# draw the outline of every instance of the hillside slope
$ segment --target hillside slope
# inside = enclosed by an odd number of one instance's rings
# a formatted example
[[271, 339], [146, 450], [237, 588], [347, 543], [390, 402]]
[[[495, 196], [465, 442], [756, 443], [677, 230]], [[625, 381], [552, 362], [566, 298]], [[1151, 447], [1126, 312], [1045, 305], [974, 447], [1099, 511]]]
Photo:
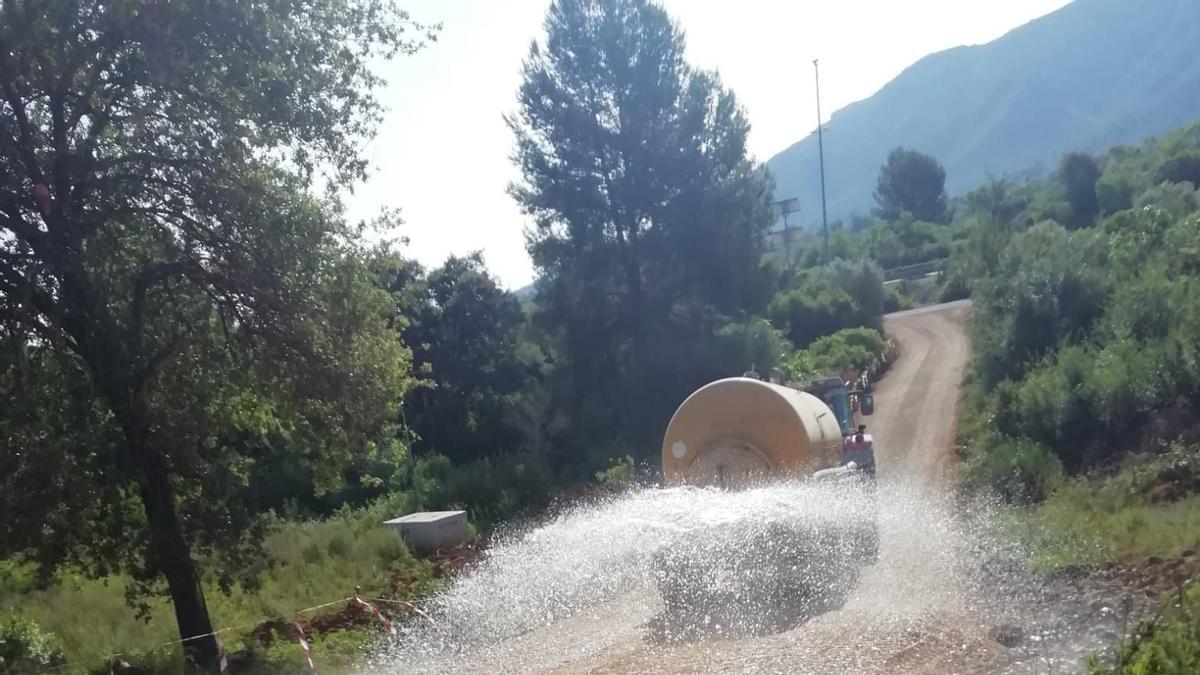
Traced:
[[[835, 112], [826, 127], [825, 150], [830, 219], [869, 211], [877, 172], [887, 153], [896, 146], [907, 146], [935, 155], [946, 167], [949, 194], [960, 194], [992, 176], [1038, 175], [1052, 169], [1065, 151], [1095, 151], [1157, 135], [1200, 117], [1200, 61], [1193, 50], [1200, 41], [1200, 3], [1195, 0], [1077, 0], [1061, 9], [1016, 29], [989, 44], [951, 49], [924, 57], [870, 97]], [[817, 144], [815, 132], [768, 160], [777, 180], [778, 197], [800, 197], [809, 223], [820, 214]]]

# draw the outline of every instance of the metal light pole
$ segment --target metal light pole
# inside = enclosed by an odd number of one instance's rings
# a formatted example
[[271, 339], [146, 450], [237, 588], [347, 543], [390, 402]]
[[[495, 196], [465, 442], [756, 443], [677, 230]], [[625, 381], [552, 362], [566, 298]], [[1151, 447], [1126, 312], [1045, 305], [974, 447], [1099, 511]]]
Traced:
[[828, 227], [827, 219], [825, 178], [823, 154], [823, 125], [820, 107], [820, 98], [819, 75], [818, 59], [813, 59], [814, 72], [816, 88], [816, 102], [818, 121], [818, 135], [821, 189], [822, 219], [824, 243], [824, 259], [828, 262], [829, 254]]

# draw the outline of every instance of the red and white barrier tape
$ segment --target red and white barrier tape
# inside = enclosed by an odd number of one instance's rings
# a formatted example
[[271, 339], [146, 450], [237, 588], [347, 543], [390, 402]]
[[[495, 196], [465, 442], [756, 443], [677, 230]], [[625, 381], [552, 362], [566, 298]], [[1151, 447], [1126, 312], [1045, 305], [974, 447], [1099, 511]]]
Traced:
[[426, 612], [420, 608], [413, 602], [406, 600], [397, 600], [382, 598], [372, 598], [374, 601], [402, 605], [415, 614], [435, 625], [438, 623], [435, 619]]
[[304, 632], [302, 626], [298, 622], [294, 624], [297, 631], [297, 640], [302, 648], [308, 665], [311, 671], [315, 673], [316, 671], [314, 663], [311, 654], [310, 646], [305, 638]]
[[223, 643], [222, 644], [219, 639], [217, 640], [219, 659], [220, 675], [231, 675], [231, 673]]
[[[166, 647], [185, 644], [189, 642], [219, 635], [228, 632], [251, 628], [271, 619], [280, 619], [284, 617], [267, 617], [253, 623], [218, 630], [208, 633], [190, 636], [182, 639], [165, 642], [138, 652], [142, 654], [153, 652]], [[124, 669], [133, 667], [124, 659], [122, 654], [111, 654], [103, 657], [107, 663], [109, 675], [116, 675], [117, 668]], [[311, 653], [311, 648], [299, 623], [294, 624], [298, 634], [298, 641], [304, 650], [307, 663], [312, 671], [316, 672]], [[342, 605], [351, 600], [357, 600], [358, 596], [351, 596], [295, 611], [297, 616], [335, 605]], [[54, 673], [71, 668], [81, 667], [87, 661], [76, 661], [61, 664], [45, 669], [45, 673]], [[218, 641], [218, 646], [221, 663], [221, 675], [228, 675], [229, 671], [222, 644]], [[410, 603], [404, 602], [413, 610], [423, 614]], [[97, 655], [96, 660], [102, 658]], [[390, 621], [384, 625], [390, 625]]]
[[382, 614], [378, 608], [362, 599], [362, 598], [356, 595], [354, 599], [359, 606], [369, 610], [383, 624], [385, 628], [390, 634], [395, 635], [396, 631], [395, 627], [392, 621]]
[[109, 660], [108, 667], [108, 671], [109, 675], [114, 675], [116, 667], [127, 668], [131, 667], [122, 657], [120, 654], [112, 656]]
[[436, 625], [437, 623], [430, 615], [411, 602], [407, 601], [404, 601], [404, 605], [411, 611], [420, 616], [431, 623]]

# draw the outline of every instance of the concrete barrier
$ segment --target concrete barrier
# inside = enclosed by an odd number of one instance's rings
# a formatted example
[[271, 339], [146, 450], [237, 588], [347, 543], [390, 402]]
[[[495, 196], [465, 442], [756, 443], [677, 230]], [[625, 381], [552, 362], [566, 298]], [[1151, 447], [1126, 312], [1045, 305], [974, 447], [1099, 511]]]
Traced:
[[467, 519], [465, 511], [439, 511], [437, 512], [418, 512], [384, 522], [384, 525], [397, 531], [403, 539], [410, 550], [417, 555], [429, 555], [440, 549], [451, 548], [465, 543], [467, 538]]

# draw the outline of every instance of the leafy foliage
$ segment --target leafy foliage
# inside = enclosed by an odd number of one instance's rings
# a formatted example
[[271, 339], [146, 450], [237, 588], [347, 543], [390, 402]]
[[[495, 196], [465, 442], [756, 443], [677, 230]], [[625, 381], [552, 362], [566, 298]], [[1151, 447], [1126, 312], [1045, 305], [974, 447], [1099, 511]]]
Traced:
[[1194, 186], [1200, 185], [1200, 152], [1193, 150], [1180, 152], [1172, 156], [1161, 164], [1156, 174], [1160, 181], [1178, 183], [1190, 183]]
[[[970, 424], [964, 425], [966, 479], [970, 484], [996, 486], [1009, 497], [1021, 501], [1039, 501], [1056, 487], [1061, 471], [1082, 472], [1131, 449], [1154, 447], [1155, 441], [1168, 441], [1196, 427], [1200, 414], [1194, 403], [1200, 391], [1198, 320], [1200, 212], [1190, 183], [1159, 183], [1161, 168], [1200, 145], [1200, 126], [1193, 126], [1136, 149], [1117, 148], [1096, 160], [1075, 158], [1069, 162], [1100, 166], [1099, 211], [1119, 207], [1096, 224], [1069, 231], [1051, 220], [1028, 226], [1028, 221], [1054, 209], [1054, 199], [1069, 202], [1071, 190], [1051, 184], [1035, 188], [1025, 210], [995, 228], [992, 247], [961, 248], [957, 265], [981, 274], [972, 283], [975, 298], [973, 386], [968, 405]], [[1074, 218], [1086, 215], [1077, 201], [1064, 212]], [[1084, 183], [1093, 183], [1090, 169], [1080, 169]], [[1064, 163], [1063, 180], [1076, 172]]]
[[1143, 622], [1134, 631], [1133, 635], [1118, 647], [1115, 664], [1108, 666], [1096, 657], [1089, 659], [1086, 672], [1090, 675], [1147, 675], [1152, 673], [1162, 675], [1182, 675], [1200, 670], [1200, 588], [1193, 586], [1179, 592], [1179, 597], [1172, 599], [1164, 604], [1163, 615]]
[[525, 318], [517, 298], [500, 288], [484, 267], [478, 254], [465, 258], [450, 257], [441, 267], [417, 279], [403, 290], [402, 309], [411, 322], [404, 334], [407, 342], [412, 345], [418, 368], [426, 368], [432, 384], [411, 391], [406, 409], [407, 420], [418, 436], [417, 449], [442, 453], [456, 462], [520, 450], [522, 441], [513, 412], [519, 394], [533, 384], [534, 369], [522, 359], [520, 330]]
[[933, 156], [901, 147], [892, 151], [881, 168], [874, 196], [877, 205], [876, 214], [889, 221], [896, 220], [905, 211], [918, 220], [938, 222], [944, 218], [946, 210], [945, 171]]
[[748, 125], [743, 111], [715, 74], [694, 70], [683, 61], [684, 35], [659, 7], [644, 0], [560, 0], [547, 13], [545, 43], [533, 45], [525, 64], [519, 112], [508, 121], [517, 138], [516, 160], [523, 176], [511, 192], [534, 221], [527, 246], [540, 275], [536, 319], [554, 340], [560, 368], [552, 380], [571, 420], [570, 442], [580, 448], [615, 435], [617, 446], [652, 447], [665, 415], [704, 375], [711, 372], [712, 337], [727, 318], [764, 305], [771, 289], [758, 268], [763, 234], [770, 220], [771, 184], [764, 170], [746, 155]]
[[826, 280], [818, 278], [808, 278], [799, 287], [782, 294], [772, 301], [768, 314], [776, 324], [787, 326], [787, 337], [799, 347], [805, 348], [824, 334], [863, 324], [863, 315], [852, 297], [845, 291]]
[[[60, 564], [78, 564], [96, 574], [126, 569], [145, 591], [167, 582], [182, 636], [211, 632], [193, 555], [217, 556], [225, 588], [255, 554], [262, 531], [246, 504], [245, 475], [263, 448], [289, 445], [322, 487], [337, 484], [341, 467], [357, 455], [400, 451], [391, 428], [408, 381], [408, 352], [397, 337], [393, 310], [372, 269], [375, 253], [357, 247], [336, 203], [311, 196], [312, 176], [321, 167], [335, 186], [364, 175], [359, 149], [378, 117], [372, 60], [416, 49], [408, 19], [384, 0], [342, 2], [94, 3], [6, 2], [0, 13], [0, 92], [0, 336], [7, 348], [0, 384], [21, 405], [5, 406], [2, 450], [5, 519], [0, 531], [0, 555], [30, 555], [48, 574]], [[212, 640], [198, 640], [187, 647], [207, 663], [216, 656]], [[55, 408], [80, 417], [48, 415]]]
[[840, 330], [836, 333], [816, 339], [807, 350], [815, 367], [819, 372], [828, 373], [840, 372], [844, 368], [849, 367], [861, 371], [880, 364], [887, 352], [886, 344], [882, 335], [876, 329], [863, 327]]
[[634, 486], [634, 459], [628, 455], [613, 461], [610, 467], [596, 474], [596, 480], [602, 485], [614, 491], [624, 491]]
[[34, 621], [19, 614], [10, 613], [0, 615], [0, 673], [10, 674], [39, 671], [60, 666], [64, 660], [62, 651], [54, 637], [43, 632]]
[[1063, 157], [1058, 172], [1058, 178], [1064, 188], [1070, 208], [1070, 224], [1078, 227], [1092, 224], [1099, 211], [1099, 206], [1096, 188], [1100, 175], [1100, 169], [1095, 160], [1089, 155], [1081, 153], [1069, 153]]
[[780, 364], [780, 369], [789, 381], [798, 381], [820, 376], [839, 374], [847, 367], [862, 371], [884, 364], [889, 357], [888, 347], [881, 333], [874, 329], [861, 327], [845, 329], [818, 339], [807, 349], [800, 349], [785, 355]]
[[848, 328], [863, 326], [881, 328], [880, 319], [886, 300], [882, 272], [877, 265], [867, 260], [851, 261], [838, 260], [825, 267], [808, 270], [793, 288], [777, 295], [768, 308], [768, 315], [776, 325], [786, 327], [787, 336], [796, 347], [805, 348], [821, 337]]

